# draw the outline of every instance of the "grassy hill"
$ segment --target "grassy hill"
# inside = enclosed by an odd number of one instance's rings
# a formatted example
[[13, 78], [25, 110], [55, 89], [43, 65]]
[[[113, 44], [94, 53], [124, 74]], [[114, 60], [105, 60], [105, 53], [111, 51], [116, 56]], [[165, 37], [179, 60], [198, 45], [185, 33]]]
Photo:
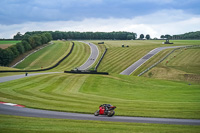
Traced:
[[[171, 46], [173, 45], [167, 44], [169, 45], [164, 45], [161, 43], [165, 40], [143, 40], [145, 41], [139, 40], [134, 40], [126, 41], [122, 40], [124, 41], [104, 41], [104, 44], [108, 49], [107, 53], [104, 58], [98, 69], [100, 71], [106, 71], [110, 73], [114, 73], [118, 74], [124, 70], [136, 61], [142, 57], [153, 49], [158, 47]], [[186, 45], [195, 45], [200, 44], [200, 41], [198, 40], [174, 40], [170, 42], [174, 42], [173, 46]], [[161, 57], [165, 55], [171, 51], [167, 51], [167, 52], [162, 53]], [[97, 44], [97, 43], [101, 41], [90, 41]], [[130, 47], [122, 47], [122, 43], [123, 44], [126, 46], [128, 45]], [[161, 58], [160, 57], [159, 55], [157, 59]]]
[[200, 92], [198, 83], [191, 86], [183, 82], [177, 82], [151, 79], [139, 77], [120, 75], [112, 75], [108, 76], [98, 75], [84, 75], [59, 73], [59, 74], [40, 75], [7, 82], [0, 84], [0, 101], [10, 102], [25, 105], [32, 108], [39, 108], [64, 111], [76, 112], [93, 113], [97, 110], [99, 105], [103, 103], [110, 103], [118, 107], [116, 110], [116, 115], [137, 116], [160, 117], [185, 118], [193, 118], [195, 119], [200, 118], [200, 99], [199, 94]]
[[31, 55], [23, 61], [16, 66], [16, 68], [21, 69], [29, 70], [34, 69], [39, 69], [48, 67], [54, 65], [56, 63], [68, 53], [71, 47], [69, 46], [73, 45], [69, 43], [71, 42], [56, 41], [55, 44], [51, 45], [48, 46], [42, 49]]
[[[16, 66], [16, 68], [20, 69], [29, 70], [45, 68], [49, 67], [55, 64], [56, 63], [66, 55], [68, 54], [71, 48], [72, 44], [71, 42], [67, 41], [54, 41], [54, 44], [46, 47], [41, 50], [40, 50], [35, 53], [34, 53], [27, 58]], [[75, 42], [75, 45], [73, 50], [70, 56], [66, 59], [57, 67], [49, 71], [59, 71], [70, 70], [81, 65], [86, 61], [90, 54], [90, 49], [88, 45], [83, 43], [77, 42]]]
[[146, 77], [158, 78], [162, 79], [179, 80], [187, 81], [192, 82], [196, 82], [200, 83], [200, 57], [200, 48], [191, 48], [187, 49], [183, 49], [177, 50], [167, 58], [161, 63], [145, 74]]
[[75, 42], [75, 45], [73, 50], [70, 56], [65, 59], [60, 65], [55, 68], [49, 71], [61, 71], [70, 70], [80, 66], [89, 58], [90, 54], [90, 48], [87, 44], [79, 42]]

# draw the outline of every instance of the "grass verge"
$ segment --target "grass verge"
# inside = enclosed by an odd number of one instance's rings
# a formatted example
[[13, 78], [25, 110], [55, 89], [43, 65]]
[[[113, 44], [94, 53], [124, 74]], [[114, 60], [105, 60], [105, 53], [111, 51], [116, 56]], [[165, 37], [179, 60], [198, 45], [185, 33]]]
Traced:
[[162, 133], [160, 132], [167, 133], [175, 132], [178, 133], [198, 133], [200, 129], [200, 126], [194, 126], [178, 125], [156, 124], [131, 123], [110, 122], [96, 121], [77, 120], [59, 119], [38, 118], [24, 117], [14, 116], [4, 115], [0, 115], [1, 119], [0, 120], [1, 124], [0, 125], [0, 129], [2, 133], [8, 133], [13, 132], [17, 133], [26, 132], [41, 132], [39, 133], [47, 132], [51, 132], [56, 133], [61, 132], [86, 133], [90, 132], [97, 133], [107, 132], [112, 133], [124, 133], [128, 132], [143, 133]]

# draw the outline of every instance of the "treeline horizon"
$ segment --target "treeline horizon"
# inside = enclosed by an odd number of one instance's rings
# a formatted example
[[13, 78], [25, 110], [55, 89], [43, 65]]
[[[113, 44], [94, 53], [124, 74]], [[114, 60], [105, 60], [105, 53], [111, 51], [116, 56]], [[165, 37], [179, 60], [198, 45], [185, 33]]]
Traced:
[[[40, 45], [46, 44], [52, 40], [52, 37], [50, 33], [46, 32], [39, 34], [27, 35], [29, 34], [23, 35], [23, 38], [19, 39], [22, 41], [18, 43], [15, 44], [17, 45], [13, 45], [5, 49], [0, 48], [0, 66], [7, 66], [16, 58], [20, 55], [37, 47], [38, 46], [42, 46]], [[18, 31], [17, 36], [22, 36]], [[18, 38], [17, 40], [19, 40]]]
[[200, 39], [200, 31], [195, 31], [197, 32], [190, 32], [182, 34], [176, 35], [172, 35], [172, 36], [168, 34], [164, 35], [160, 35], [162, 36], [159, 38], [165, 39], [163, 38], [171, 39], [175, 39], [173, 40], [180, 39]]
[[45, 32], [51, 33], [53, 41], [54, 40], [62, 39], [69, 40], [98, 40], [96, 39], [103, 40], [135, 40], [137, 38], [137, 34], [133, 32], [120, 32], [122, 31], [116, 32], [76, 32], [70, 31], [66, 32], [62, 31], [34, 31], [32, 32], [27, 32], [23, 35], [21, 34], [16, 34], [13, 38], [13, 39], [18, 40], [22, 39], [23, 37], [24, 36], [26, 35], [41, 34]]
[[[48, 32], [52, 35], [52, 39], [55, 40], [61, 39], [70, 40], [99, 40], [133, 40], [146, 38], [147, 39], [152, 39], [148, 33], [148, 38], [146, 37], [142, 37], [144, 38], [140, 37], [145, 35], [143, 34], [141, 34], [137, 39], [137, 34], [133, 32], [120, 31], [118, 32], [85, 32], [67, 31], [69, 32], [63, 31], [33, 31], [31, 32], [26, 32], [23, 36], [22, 34], [18, 34], [14, 35], [13, 39], [16, 40], [21, 40], [25, 34], [26, 35], [41, 34], [41, 33]], [[190, 32], [182, 34], [174, 35], [168, 35], [170, 34], [162, 35], [159, 37], [162, 39], [175, 39], [173, 40], [180, 39], [200, 39], [200, 31], [195, 31], [197, 32]], [[159, 39], [155, 37], [154, 39]]]

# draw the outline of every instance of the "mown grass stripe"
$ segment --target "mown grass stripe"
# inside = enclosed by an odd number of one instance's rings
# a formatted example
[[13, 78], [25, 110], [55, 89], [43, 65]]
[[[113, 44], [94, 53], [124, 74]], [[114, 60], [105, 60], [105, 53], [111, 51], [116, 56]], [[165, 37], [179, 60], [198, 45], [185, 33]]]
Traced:
[[77, 42], [75, 42], [74, 50], [73, 51], [71, 55], [60, 64], [57, 68], [53, 69], [53, 71], [61, 71], [70, 70], [74, 68], [82, 65], [88, 58], [90, 54], [90, 49], [88, 45], [83, 43]]
[[66, 55], [66, 51], [68, 51], [69, 50], [70, 42], [68, 42], [56, 41], [55, 44], [49, 46], [42, 49], [31, 55], [22, 62], [16, 66], [17, 68], [26, 69], [40, 69], [41, 67], [45, 68], [53, 65], [59, 61], [57, 60], [59, 60]]

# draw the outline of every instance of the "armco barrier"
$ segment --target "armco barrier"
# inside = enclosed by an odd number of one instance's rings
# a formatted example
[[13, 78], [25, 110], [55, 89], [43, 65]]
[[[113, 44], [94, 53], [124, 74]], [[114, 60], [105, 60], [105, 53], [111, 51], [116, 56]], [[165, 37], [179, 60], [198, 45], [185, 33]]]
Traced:
[[106, 48], [102, 56], [96, 66], [95, 65], [95, 69], [96, 71], [99, 66], [101, 62], [107, 51], [107, 48]]
[[81, 74], [96, 74], [109, 75], [109, 73], [105, 72], [89, 71], [64, 71], [64, 73], [68, 73]]
[[200, 45], [193, 45], [189, 46], [185, 46], [173, 49], [173, 50], [160, 60], [145, 70], [138, 75], [139, 76], [140, 76], [147, 72], [154, 67], [160, 63], [165, 59], [171, 54], [175, 51], [179, 49], [186, 48], [191, 48], [200, 47]]
[[33, 72], [46, 71], [52, 69], [56, 67], [65, 59], [72, 53], [74, 46], [74, 42], [72, 42], [73, 44], [71, 48], [69, 53], [54, 65], [48, 68], [35, 70], [0, 70], [0, 73], [5, 72]]

